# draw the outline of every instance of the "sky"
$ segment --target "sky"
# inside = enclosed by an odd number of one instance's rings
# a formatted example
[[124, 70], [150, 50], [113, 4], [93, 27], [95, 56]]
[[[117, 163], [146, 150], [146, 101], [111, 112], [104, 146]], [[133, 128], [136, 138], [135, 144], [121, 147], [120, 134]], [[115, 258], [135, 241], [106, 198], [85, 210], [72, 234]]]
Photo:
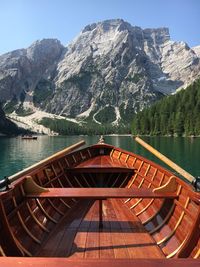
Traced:
[[191, 47], [200, 45], [200, 0], [0, 0], [0, 54], [20, 48], [25, 48], [31, 45], [34, 41], [46, 38], [55, 38], [60, 40], [63, 45], [69, 44], [86, 25], [103, 20], [120, 18], [128, 22], [133, 25], [143, 28], [151, 28], [168, 27], [170, 31], [171, 39], [175, 41], [185, 41]]

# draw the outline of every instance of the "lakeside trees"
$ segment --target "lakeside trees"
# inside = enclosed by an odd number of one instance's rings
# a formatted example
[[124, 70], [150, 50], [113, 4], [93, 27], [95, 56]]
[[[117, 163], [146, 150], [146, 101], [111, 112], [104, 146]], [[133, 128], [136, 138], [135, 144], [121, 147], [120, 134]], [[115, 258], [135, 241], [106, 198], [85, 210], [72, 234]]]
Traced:
[[186, 89], [181, 91], [174, 95], [164, 97], [164, 98], [157, 102], [149, 108], [145, 109], [137, 114], [133, 117], [132, 126], [132, 134], [137, 135], [137, 134], [146, 135], [173, 135], [180, 136], [184, 135], [188, 136], [195, 135], [200, 135], [200, 80], [197, 80], [191, 85]]
[[121, 134], [126, 133], [130, 133], [130, 125], [126, 125], [122, 124], [121, 126], [114, 126], [111, 124], [106, 123], [101, 125], [97, 125], [96, 123], [92, 122], [88, 122], [85, 124], [79, 124], [63, 119], [59, 119], [43, 118], [39, 123], [49, 128], [53, 131], [57, 132], [62, 135], [71, 135], [76, 134], [74, 135], [81, 134], [85, 135], [108, 134], [116, 133]]

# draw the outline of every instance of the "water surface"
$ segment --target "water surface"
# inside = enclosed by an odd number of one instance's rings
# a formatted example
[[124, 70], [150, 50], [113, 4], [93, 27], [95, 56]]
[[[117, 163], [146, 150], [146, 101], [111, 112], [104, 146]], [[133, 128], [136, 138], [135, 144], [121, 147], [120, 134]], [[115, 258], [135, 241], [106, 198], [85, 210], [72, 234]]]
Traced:
[[[81, 140], [85, 140], [87, 145], [93, 144], [98, 142], [100, 136], [58, 136], [54, 137], [44, 136], [39, 136], [37, 140], [23, 140], [20, 138], [12, 138], [0, 137], [0, 179], [13, 174], [31, 165], [64, 148]], [[174, 161], [194, 176], [200, 176], [200, 171], [199, 157], [200, 155], [200, 138], [168, 137], [144, 137], [143, 139]], [[144, 156], [163, 165], [165, 165], [133, 140], [132, 136], [105, 136], [104, 138], [106, 143], [111, 144], [124, 149]]]

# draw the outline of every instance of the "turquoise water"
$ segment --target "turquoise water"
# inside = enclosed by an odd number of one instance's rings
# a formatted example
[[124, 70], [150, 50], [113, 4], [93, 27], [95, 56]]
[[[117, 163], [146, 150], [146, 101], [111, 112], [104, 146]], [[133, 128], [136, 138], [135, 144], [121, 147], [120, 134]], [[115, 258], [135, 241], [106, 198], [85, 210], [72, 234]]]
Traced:
[[[12, 138], [0, 137], [0, 179], [13, 174], [27, 167], [68, 146], [81, 140], [85, 140], [87, 145], [93, 144], [99, 141], [99, 136], [58, 136], [54, 137], [44, 136], [39, 136], [37, 140], [23, 140], [19, 138]], [[167, 156], [193, 175], [196, 176], [200, 176], [200, 138], [187, 138], [179, 137], [181, 138], [163, 137], [144, 137], [143, 139]], [[152, 155], [133, 140], [132, 136], [105, 136], [104, 138], [106, 143], [115, 145], [129, 151], [131, 151], [149, 158], [154, 161], [156, 161], [160, 164], [164, 165]]]

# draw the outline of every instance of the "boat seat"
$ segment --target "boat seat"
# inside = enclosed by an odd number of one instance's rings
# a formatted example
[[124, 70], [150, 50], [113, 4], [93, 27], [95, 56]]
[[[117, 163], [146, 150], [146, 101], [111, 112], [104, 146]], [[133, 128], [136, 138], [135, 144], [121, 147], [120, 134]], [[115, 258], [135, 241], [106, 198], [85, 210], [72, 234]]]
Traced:
[[117, 198], [176, 198], [177, 196], [175, 192], [153, 192], [152, 189], [146, 188], [45, 188], [45, 192], [28, 192], [26, 195], [27, 198], [77, 198], [96, 199]]
[[97, 157], [91, 158], [71, 168], [66, 168], [65, 171], [70, 172], [68, 171], [75, 173], [110, 173], [108, 172], [117, 173], [132, 173], [134, 172], [134, 168], [130, 167], [126, 164], [117, 159], [114, 159], [107, 155], [103, 155]]
[[124, 188], [44, 188], [45, 192], [29, 192], [26, 196], [26, 197], [31, 198], [73, 198], [90, 199], [99, 200], [99, 229], [104, 228], [103, 215], [103, 205], [102, 200], [104, 200], [108, 198], [174, 198], [177, 196], [176, 193], [162, 192], [161, 193], [157, 192], [153, 192], [152, 189]]

